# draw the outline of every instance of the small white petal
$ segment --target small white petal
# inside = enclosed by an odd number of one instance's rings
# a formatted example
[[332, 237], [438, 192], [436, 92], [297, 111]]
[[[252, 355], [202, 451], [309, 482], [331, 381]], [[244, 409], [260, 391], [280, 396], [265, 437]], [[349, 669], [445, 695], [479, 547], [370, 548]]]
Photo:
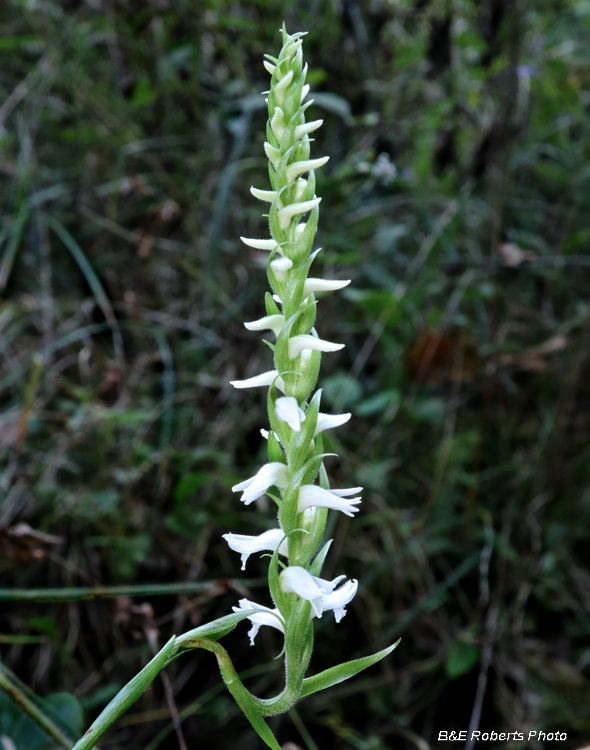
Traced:
[[340, 582], [346, 579], [346, 575], [341, 575], [330, 581], [313, 576], [314, 580], [324, 595], [332, 593], [333, 591]]
[[300, 431], [300, 425], [306, 418], [304, 413], [298, 405], [297, 400], [293, 397], [279, 397], [276, 402], [275, 409], [277, 417], [288, 424], [294, 431]]
[[295, 230], [295, 240], [298, 240], [301, 236], [306, 226], [306, 225], [305, 221], [304, 223], [300, 223], [296, 225]]
[[301, 103], [305, 99], [308, 94], [310, 89], [310, 85], [309, 84], [305, 84], [302, 89], [301, 98]]
[[322, 119], [314, 121], [297, 126], [294, 131], [296, 139], [300, 139], [305, 135], [310, 133], [318, 129], [323, 124], [323, 120]]
[[300, 488], [298, 499], [298, 511], [302, 512], [307, 508], [319, 506], [341, 511], [350, 517], [359, 510], [357, 506], [361, 501], [361, 497], [351, 498], [347, 498], [336, 495], [335, 493], [315, 485], [305, 485]]
[[331, 493], [337, 497], [349, 497], [352, 495], [358, 495], [359, 492], [362, 492], [363, 488], [361, 487], [348, 487], [344, 490], [330, 490]]
[[278, 314], [274, 315], [266, 316], [258, 320], [244, 323], [244, 326], [251, 331], [258, 331], [271, 330], [278, 336], [284, 324], [284, 319], [282, 315]]
[[[273, 300], [277, 303], [282, 305], [282, 301], [280, 297], [276, 294], [273, 294]], [[283, 388], [282, 390], [284, 390]]]
[[334, 415], [319, 413], [314, 436], [328, 429], [332, 429], [342, 425], [349, 421], [351, 417], [350, 413]]
[[264, 190], [258, 189], [252, 186], [250, 189], [251, 194], [255, 197], [262, 201], [272, 203], [276, 195], [276, 191], [268, 190]]
[[289, 85], [293, 79], [293, 71], [291, 68], [288, 73], [275, 85], [273, 90], [276, 101], [280, 105], [284, 104], [286, 97], [286, 92]]
[[330, 489], [329, 491], [334, 495], [338, 497], [349, 497], [357, 494], [363, 490], [363, 487], [353, 487], [355, 488], [337, 489]]
[[267, 625], [275, 628], [284, 634], [284, 622], [278, 610], [269, 608], [246, 599], [239, 600], [239, 607], [233, 606], [232, 610], [237, 613], [252, 610], [264, 610], [261, 612], [256, 612], [246, 618], [253, 624], [249, 634], [251, 645], [254, 645], [254, 639], [261, 625]]
[[308, 334], [301, 334], [293, 337], [289, 339], [289, 357], [292, 359], [298, 356], [304, 349], [308, 349], [325, 352], [333, 352], [338, 351], [344, 348], [344, 344], [338, 344], [320, 339]]
[[303, 349], [302, 353], [301, 351], [300, 362], [301, 370], [304, 371], [306, 367], [307, 367], [311, 360], [312, 350], [310, 349]]
[[281, 555], [288, 556], [288, 539], [286, 538], [283, 530], [279, 528], [269, 530], [257, 536], [242, 535], [230, 533], [223, 535], [223, 536], [231, 550], [241, 553], [242, 570], [245, 570], [245, 566], [249, 556], [254, 553], [268, 550], [274, 552], [278, 548]]
[[307, 180], [305, 179], [299, 178], [296, 184], [295, 201], [300, 201], [304, 194], [305, 190], [307, 186]]
[[317, 169], [326, 164], [330, 157], [328, 156], [320, 158], [295, 162], [287, 168], [287, 181], [291, 182], [299, 175], [309, 171]]
[[280, 271], [286, 271], [290, 269], [293, 265], [292, 260], [286, 257], [281, 258], [276, 260], [271, 261], [271, 266], [275, 272]]
[[275, 110], [274, 114], [270, 122], [272, 130], [278, 141], [280, 141], [284, 133], [285, 127], [285, 123], [284, 114], [281, 108], [277, 106]]
[[267, 71], [272, 75], [274, 72], [276, 66], [271, 63], [270, 62], [265, 60], [264, 62], [263, 60], [263, 64]]
[[314, 278], [307, 278], [304, 285], [303, 296], [306, 297], [311, 293], [329, 291], [336, 291], [344, 288], [350, 284], [352, 280], [330, 280]]
[[272, 251], [278, 245], [274, 239], [255, 239], [240, 237], [241, 241], [248, 246], [256, 249]]
[[282, 571], [279, 578], [281, 587], [286, 593], [293, 593], [310, 602], [315, 614], [319, 619], [322, 615], [322, 610], [321, 603], [323, 594], [321, 589], [315, 581], [313, 576], [303, 568], [299, 566], [291, 566]]
[[291, 204], [281, 209], [278, 213], [279, 223], [282, 229], [286, 229], [288, 227], [291, 220], [294, 216], [306, 213], [318, 206], [321, 201], [321, 198], [315, 198], [311, 200]]
[[286, 281], [288, 270], [293, 267], [293, 262], [289, 258], [285, 257], [280, 258], [272, 261], [270, 265], [278, 280], [281, 281]]
[[265, 428], [261, 428], [260, 431], [261, 436], [265, 439], [268, 440], [269, 435], [269, 431], [264, 429]]
[[243, 380], [230, 381], [231, 385], [238, 389], [242, 389], [254, 387], [267, 386], [271, 385], [276, 380], [276, 387], [284, 393], [285, 387], [284, 382], [280, 375], [277, 379], [278, 372], [274, 370]]
[[333, 610], [337, 624], [346, 614], [345, 606], [355, 597], [358, 587], [358, 581], [354, 579], [347, 582], [337, 590], [322, 597], [322, 610], [325, 611]]
[[281, 154], [279, 150], [267, 142], [264, 142], [264, 148], [265, 152], [268, 158], [271, 162], [275, 170], [281, 158]]
[[246, 505], [248, 505], [258, 498], [265, 494], [270, 487], [274, 485], [284, 489], [288, 483], [288, 470], [285, 464], [278, 462], [271, 462], [261, 467], [257, 474], [250, 478], [232, 487], [233, 492], [243, 491], [243, 496], [239, 499]]

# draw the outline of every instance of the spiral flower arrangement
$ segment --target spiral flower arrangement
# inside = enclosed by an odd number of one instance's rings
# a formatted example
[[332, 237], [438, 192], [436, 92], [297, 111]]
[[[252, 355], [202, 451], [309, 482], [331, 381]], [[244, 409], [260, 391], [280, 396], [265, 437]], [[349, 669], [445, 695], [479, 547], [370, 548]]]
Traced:
[[[267, 273], [272, 292], [266, 294], [266, 316], [245, 325], [250, 331], [270, 331], [277, 337], [273, 348], [275, 369], [247, 379], [232, 381], [235, 388], [267, 387], [269, 430], [260, 430], [268, 443], [268, 460], [255, 475], [232, 487], [246, 506], [267, 493], [278, 505], [278, 526], [254, 537], [230, 532], [223, 536], [230, 548], [241, 555], [242, 570], [253, 553], [271, 552], [267, 583], [274, 608], [242, 598], [233, 613], [177, 637], [173, 636], [151, 662], [115, 697], [73, 749], [84, 750], [93, 747], [110, 725], [140, 696], [162, 668], [188, 649], [202, 648], [215, 654], [226, 686], [266, 745], [274, 750], [282, 750], [263, 718], [289, 710], [299, 699], [349, 678], [391, 653], [397, 643], [373, 655], [340, 664], [314, 676], [306, 677], [314, 645], [313, 620], [332, 610], [337, 624], [345, 617], [347, 604], [356, 596], [358, 583], [341, 575], [329, 581], [320, 576], [332, 540], [322, 543], [329, 509], [353, 516], [359, 509], [361, 487], [335, 489], [330, 487], [324, 461], [323, 438], [324, 431], [346, 424], [351, 414], [330, 415], [320, 412], [321, 389], [315, 390], [322, 353], [339, 351], [344, 346], [320, 338], [315, 328], [317, 307], [315, 293], [340, 290], [351, 282], [310, 277], [308, 273], [320, 249], [312, 250], [318, 222], [320, 198], [315, 195], [315, 171], [328, 162], [328, 157], [310, 159], [310, 135], [322, 125], [322, 120], [306, 121], [304, 116], [311, 103], [302, 52], [303, 31], [290, 36], [282, 26], [283, 45], [278, 57], [265, 56], [264, 66], [271, 75], [268, 103], [267, 139], [264, 146], [268, 158], [271, 189], [250, 188], [253, 196], [269, 205], [270, 238], [257, 239], [241, 238], [247, 246], [269, 252]], [[251, 644], [262, 625], [274, 627], [284, 635], [285, 686], [275, 698], [262, 699], [251, 694], [242, 683], [226, 650], [217, 641], [246, 619], [250, 621]]]

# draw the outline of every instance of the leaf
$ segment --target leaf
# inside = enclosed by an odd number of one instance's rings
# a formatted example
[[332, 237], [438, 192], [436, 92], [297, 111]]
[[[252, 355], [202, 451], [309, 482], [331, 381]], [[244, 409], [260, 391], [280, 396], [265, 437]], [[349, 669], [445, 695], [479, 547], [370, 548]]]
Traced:
[[84, 714], [83, 709], [78, 699], [72, 694], [65, 692], [59, 692], [48, 696], [44, 701], [45, 705], [50, 706], [50, 713], [67, 729], [75, 736], [77, 736], [82, 733], [84, 726]]
[[303, 681], [303, 688], [300, 697], [302, 698], [322, 690], [333, 686], [350, 678], [389, 655], [397, 646], [401, 639], [398, 639], [396, 643], [385, 649], [373, 655], [365, 657], [335, 666]]
[[449, 678], [455, 678], [467, 672], [479, 662], [481, 653], [481, 649], [471, 644], [458, 641], [452, 644], [448, 652], [445, 664], [445, 670]]

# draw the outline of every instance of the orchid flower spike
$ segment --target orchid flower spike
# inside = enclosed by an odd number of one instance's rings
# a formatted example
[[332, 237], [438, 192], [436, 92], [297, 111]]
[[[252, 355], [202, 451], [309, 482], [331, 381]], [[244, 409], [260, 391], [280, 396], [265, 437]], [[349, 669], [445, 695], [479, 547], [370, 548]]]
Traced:
[[[347, 423], [351, 415], [320, 413], [321, 391], [315, 391], [322, 357], [340, 351], [344, 345], [321, 338], [321, 308], [314, 295], [344, 289], [351, 281], [307, 276], [320, 250], [313, 248], [322, 199], [316, 195], [316, 172], [324, 169], [329, 157], [311, 153], [312, 134], [322, 126], [322, 120], [306, 121], [306, 112], [314, 100], [306, 100], [311, 87], [306, 83], [307, 67], [303, 61], [303, 32], [289, 35], [282, 26], [283, 46], [277, 57], [268, 56], [263, 65], [271, 78], [267, 99], [268, 115], [265, 148], [270, 184], [250, 188], [254, 198], [263, 202], [269, 225], [254, 238], [240, 237], [247, 248], [268, 252], [267, 274], [271, 287], [255, 321], [243, 323], [249, 332], [272, 331], [277, 341], [269, 344], [275, 360], [268, 370], [248, 378], [230, 381], [237, 390], [265, 388], [269, 422], [260, 429], [269, 460], [252, 476], [232, 486], [233, 492], [242, 492], [241, 501], [247, 507], [268, 492], [278, 505], [278, 525], [255, 536], [228, 532], [222, 536], [231, 550], [241, 555], [242, 571], [252, 553], [270, 552], [268, 581], [274, 609], [242, 597], [232, 613], [171, 640], [142, 671], [143, 688], [174, 657], [187, 648], [204, 648], [215, 653], [227, 687], [268, 748], [280, 748], [264, 718], [290, 710], [299, 697], [349, 678], [389, 654], [393, 646], [374, 655], [337, 665], [311, 679], [305, 679], [313, 648], [313, 618], [321, 618], [324, 612], [333, 611], [337, 623], [341, 621], [358, 588], [357, 580], [347, 580], [344, 574], [328, 581], [320, 576], [330, 541], [322, 545], [329, 510], [337, 510], [352, 518], [359, 510], [361, 488], [331, 489], [324, 461], [331, 454], [324, 452], [324, 432]], [[284, 633], [285, 688], [277, 697], [261, 700], [244, 687], [226, 652], [217, 641], [246, 619], [252, 624], [249, 633], [251, 645], [263, 624]], [[121, 699], [118, 695], [99, 716], [101, 732], [120, 715]], [[86, 733], [85, 738], [98, 728], [96, 724]], [[94, 743], [102, 735], [94, 732]]]

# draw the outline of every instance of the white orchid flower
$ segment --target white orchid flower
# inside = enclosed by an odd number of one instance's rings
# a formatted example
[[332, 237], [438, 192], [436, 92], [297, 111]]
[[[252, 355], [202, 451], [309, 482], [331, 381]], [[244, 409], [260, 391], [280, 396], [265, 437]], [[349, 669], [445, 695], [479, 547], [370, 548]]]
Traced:
[[264, 146], [265, 153], [275, 169], [276, 169], [280, 161], [281, 157], [281, 153], [279, 149], [273, 146], [269, 143], [265, 141]]
[[283, 392], [285, 389], [285, 385], [283, 379], [279, 376], [277, 371], [274, 370], [243, 380], [230, 381], [230, 384], [237, 389], [241, 389], [264, 386], [270, 386], [274, 381], [277, 388]]
[[274, 315], [264, 316], [264, 317], [252, 322], [245, 322], [244, 325], [249, 331], [257, 331], [272, 330], [275, 335], [278, 336], [284, 324], [284, 317], [278, 313]]
[[320, 413], [319, 412], [314, 436], [326, 430], [335, 428], [348, 422], [351, 417], [350, 413], [334, 415]]
[[293, 397], [281, 397], [276, 400], [275, 409], [277, 417], [288, 424], [294, 431], [299, 432], [301, 423], [306, 419], [305, 413], [302, 410], [298, 405], [297, 400]]
[[240, 499], [246, 506], [263, 495], [271, 486], [275, 485], [283, 489], [287, 487], [288, 481], [288, 470], [285, 464], [278, 462], [271, 462], [266, 464], [252, 477], [232, 487], [232, 492], [243, 491], [243, 495]]
[[290, 223], [291, 219], [295, 216], [306, 213], [318, 206], [321, 201], [321, 198], [313, 198], [315, 199], [290, 204], [279, 210], [278, 214], [279, 224], [282, 229], [287, 229]]
[[[299, 175], [319, 168], [326, 164], [330, 157], [326, 156], [324, 157], [296, 162], [292, 163], [287, 169], [287, 182], [293, 182]], [[311, 126], [313, 123], [309, 123]]]
[[327, 490], [316, 485], [304, 485], [299, 489], [298, 504], [298, 511], [302, 512], [311, 507], [318, 507], [318, 506], [340, 511], [351, 517], [360, 509], [356, 507], [361, 501], [361, 497], [348, 497], [362, 490], [362, 487], [358, 487], [339, 490]]
[[308, 134], [314, 131], [319, 128], [323, 124], [323, 119], [312, 121], [295, 127], [295, 138], [299, 139]]
[[276, 191], [270, 190], [263, 190], [256, 188], [253, 185], [250, 189], [251, 194], [255, 197], [262, 201], [272, 203], [276, 195]]
[[[248, 238], [241, 236], [240, 238], [243, 243], [252, 248], [262, 250], [272, 251], [277, 246], [277, 242], [273, 239], [264, 239]], [[281, 252], [280, 247], [278, 249], [279, 254]]]
[[223, 536], [231, 550], [241, 553], [242, 570], [245, 570], [246, 562], [250, 555], [257, 552], [268, 551], [274, 552], [278, 549], [280, 555], [288, 556], [288, 541], [283, 530], [279, 528], [266, 531], [259, 535], [255, 536], [243, 535], [231, 533], [224, 534]]
[[232, 610], [237, 613], [252, 610], [264, 610], [261, 612], [256, 612], [246, 618], [253, 624], [249, 634], [251, 645], [254, 645], [254, 640], [259, 630], [262, 625], [267, 625], [275, 628], [284, 634], [284, 622], [278, 610], [269, 608], [246, 599], [241, 599], [238, 607], [234, 606]]
[[323, 340], [309, 334], [295, 335], [289, 339], [289, 357], [292, 359], [296, 358], [302, 351], [306, 349], [324, 352], [333, 352], [338, 351], [344, 348], [344, 344], [339, 344]]
[[322, 614], [321, 600], [324, 594], [330, 593], [334, 589], [319, 585], [324, 581], [313, 576], [301, 566], [291, 566], [282, 571], [279, 577], [281, 588], [287, 593], [293, 593], [310, 602], [316, 616], [321, 618]]
[[350, 284], [352, 280], [331, 280], [315, 278], [307, 278], [304, 284], [303, 293], [303, 298], [307, 297], [310, 293], [321, 292], [336, 291], [344, 288]]
[[311, 603], [315, 615], [320, 619], [324, 611], [334, 610], [337, 623], [341, 620], [345, 613], [344, 606], [350, 602], [355, 595], [358, 585], [357, 581], [349, 581], [339, 589], [335, 589], [347, 576], [341, 575], [330, 581], [316, 577], [300, 566], [290, 566], [283, 571], [280, 576], [280, 586], [287, 593], [294, 593]]

